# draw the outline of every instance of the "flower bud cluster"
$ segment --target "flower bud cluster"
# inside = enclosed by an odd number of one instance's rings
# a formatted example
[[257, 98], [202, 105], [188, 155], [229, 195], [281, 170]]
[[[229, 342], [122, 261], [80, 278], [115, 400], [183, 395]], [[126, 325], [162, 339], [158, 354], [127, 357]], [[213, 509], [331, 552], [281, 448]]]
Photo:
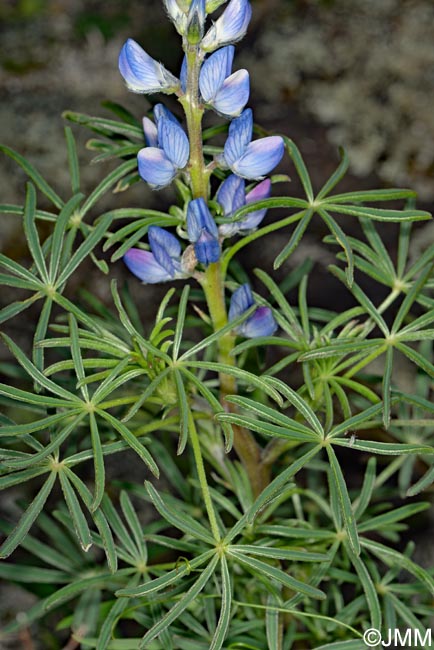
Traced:
[[[228, 0], [163, 0], [168, 15], [183, 38], [184, 58], [178, 78], [152, 58], [132, 39], [127, 40], [119, 55], [119, 69], [129, 89], [134, 92], [148, 94], [159, 92], [176, 95], [186, 111], [201, 119], [203, 111], [210, 109], [231, 121], [223, 152], [201, 171], [209, 176], [216, 167], [231, 172], [221, 184], [215, 196], [227, 221], [218, 227], [203, 196], [191, 199], [186, 208], [186, 231], [190, 244], [183, 255], [181, 244], [173, 234], [157, 226], [150, 227], [148, 233], [150, 251], [137, 248], [128, 251], [124, 258], [129, 269], [145, 283], [162, 282], [190, 276], [197, 264], [207, 267], [219, 261], [223, 239], [255, 230], [265, 216], [267, 209], [253, 211], [237, 221], [228, 222], [235, 212], [250, 203], [269, 198], [271, 191], [271, 181], [265, 178], [281, 160], [284, 150], [283, 138], [272, 136], [253, 140], [253, 117], [251, 109], [246, 107], [251, 90], [248, 70], [232, 71], [235, 51], [233, 44], [245, 36], [252, 12], [249, 0], [230, 0], [217, 19], [207, 28], [207, 16]], [[148, 116], [142, 120], [146, 146], [138, 152], [138, 172], [153, 190], [164, 188], [180, 174], [188, 183], [196, 161], [192, 143], [177, 118], [163, 104], [157, 104], [153, 111], [153, 122]], [[268, 335], [274, 331], [275, 322], [269, 309], [260, 307], [237, 329], [238, 333], [248, 336]], [[253, 297], [247, 284], [233, 294], [229, 318], [236, 318], [253, 305]], [[192, 52], [196, 67], [195, 84], [193, 90], [190, 69]], [[246, 181], [261, 181], [246, 191]]]

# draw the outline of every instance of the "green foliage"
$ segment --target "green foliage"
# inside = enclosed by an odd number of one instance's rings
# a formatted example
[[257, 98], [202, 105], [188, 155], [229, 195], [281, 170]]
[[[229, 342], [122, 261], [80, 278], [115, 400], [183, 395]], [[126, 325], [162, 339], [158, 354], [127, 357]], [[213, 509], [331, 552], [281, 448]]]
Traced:
[[[273, 266], [280, 267], [297, 247], [315, 214], [328, 228], [325, 245], [339, 246], [332, 272], [353, 298], [353, 307], [336, 313], [308, 305], [308, 264], [295, 268], [280, 285], [260, 268], [255, 272], [268, 296], [255, 295], [257, 304], [270, 306], [280, 329], [277, 335], [235, 342], [233, 332], [255, 309], [212, 330], [201, 288], [169, 289], [158, 310], [148, 303], [145, 290], [137, 303], [126, 287], [111, 283], [112, 304], [104, 305], [88, 291], [79, 298], [71, 293], [71, 277], [89, 258], [104, 276], [110, 269], [101, 252], [111, 249], [113, 262], [141, 240], [151, 224], [182, 228], [189, 189], [179, 183], [182, 205], [168, 212], [118, 207], [100, 215], [97, 202], [109, 191], [124, 191], [137, 180], [135, 156], [141, 145], [142, 131], [128, 112], [112, 106], [119, 119], [100, 119], [69, 112], [66, 116], [97, 134], [88, 146], [97, 152], [96, 161], [119, 157], [119, 164], [86, 196], [82, 193], [73, 132], [66, 128], [72, 197], [65, 201], [22, 156], [3, 146], [29, 177], [25, 206], [0, 205], [0, 212], [22, 220], [29, 253], [28, 265], [0, 256], [2, 285], [16, 290], [20, 297], [0, 310], [1, 322], [14, 324], [27, 308], [40, 302], [31, 360], [6, 332], [2, 335], [11, 359], [1, 367], [6, 379], [0, 385], [1, 416], [0, 487], [4, 490], [31, 483], [16, 522], [2, 521], [0, 576], [36, 593], [38, 601], [24, 616], [5, 625], [1, 639], [34, 622], [55, 621], [60, 640], [67, 629], [83, 648], [117, 650], [138, 648], [196, 650], [231, 648], [289, 650], [295, 642], [314, 648], [360, 648], [364, 629], [405, 626], [423, 630], [428, 624], [434, 588], [433, 574], [412, 560], [413, 544], [397, 546], [403, 532], [421, 517], [427, 503], [399, 499], [426, 491], [434, 480], [431, 388], [433, 321], [432, 246], [415, 260], [409, 257], [411, 222], [430, 218], [430, 214], [414, 209], [412, 191], [392, 189], [331, 195], [348, 168], [345, 154], [337, 170], [316, 194], [301, 155], [292, 141], [285, 139], [288, 156], [304, 188], [305, 198], [279, 196], [249, 204], [232, 215], [234, 221], [259, 208], [284, 208], [289, 214], [233, 241], [224, 249], [221, 268], [228, 272], [228, 288], [236, 287], [240, 271], [233, 259], [238, 251], [273, 231], [293, 227]], [[258, 442], [260, 468], [268, 481], [257, 491], [236, 445], [241, 430]], [[397, 260], [386, 250], [376, 225], [379, 220], [399, 224]], [[414, 392], [406, 392], [396, 383], [396, 362], [406, 358], [414, 378]], [[366, 277], [382, 285], [386, 293], [380, 303], [366, 288]], [[121, 480], [108, 479], [108, 460], [119, 457]], [[345, 222], [358, 219], [362, 236], [345, 235]], [[380, 202], [406, 200], [403, 210], [375, 207]], [[230, 337], [233, 346], [224, 359], [217, 354], [218, 346]], [[220, 395], [222, 378], [234, 389]], [[41, 193], [51, 209], [37, 209]], [[21, 545], [17, 561], [6, 559]], [[297, 289], [297, 300], [287, 298], [291, 289]], [[271, 364], [263, 350], [274, 352]], [[148, 319], [141, 323], [144, 303]]]

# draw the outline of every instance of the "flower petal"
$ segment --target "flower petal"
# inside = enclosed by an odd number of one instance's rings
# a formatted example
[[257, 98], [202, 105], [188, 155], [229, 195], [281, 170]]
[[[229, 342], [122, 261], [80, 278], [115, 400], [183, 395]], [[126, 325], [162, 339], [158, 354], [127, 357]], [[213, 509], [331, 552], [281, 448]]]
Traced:
[[235, 48], [231, 46], [220, 49], [205, 60], [200, 73], [199, 84], [200, 90], [202, 97], [206, 103], [212, 103], [218, 92], [222, 86], [226, 78], [230, 75], [233, 61]]
[[249, 284], [244, 284], [239, 287], [232, 295], [229, 308], [228, 317], [229, 321], [236, 319], [254, 304], [253, 296]]
[[163, 118], [171, 121], [179, 126], [181, 126], [179, 121], [167, 107], [163, 103], [159, 103], [154, 106], [153, 112], [156, 123], [158, 127], [159, 120]]
[[245, 204], [245, 180], [233, 174], [230, 174], [221, 185], [217, 193], [216, 198], [219, 204], [222, 206], [225, 217], [229, 217], [234, 212]]
[[141, 177], [155, 189], [164, 187], [171, 183], [177, 172], [176, 168], [170, 160], [165, 155], [161, 149], [153, 147], [149, 147], [140, 150], [138, 154], [138, 170]]
[[203, 229], [199, 237], [195, 243], [194, 246], [197, 261], [207, 266], [211, 263], [217, 262], [220, 258], [220, 245], [218, 239], [206, 230]]
[[253, 130], [253, 118], [251, 109], [245, 109], [239, 117], [235, 118], [231, 123], [229, 127], [229, 134], [224, 147], [224, 159], [229, 166], [233, 166], [244, 154], [249, 143], [251, 142]]
[[[246, 196], [246, 202], [247, 204], [264, 199], [269, 198], [271, 193], [271, 183], [270, 179], [265, 179], [249, 192]], [[239, 222], [239, 227], [241, 231], [254, 229], [259, 225], [264, 218], [267, 212], [267, 208], [255, 211], [254, 211], [246, 215], [246, 216], [243, 220]]]
[[137, 93], [151, 93], [159, 91], [166, 92], [174, 92], [179, 86], [179, 81], [159, 63], [152, 58], [132, 39], [128, 39], [122, 48], [119, 57], [119, 69], [126, 82], [129, 89]]
[[157, 261], [151, 252], [135, 248], [131, 248], [124, 256], [123, 259], [129, 270], [143, 282], [148, 283], [154, 283], [163, 282], [174, 278], [173, 276], [166, 271]]
[[187, 64], [187, 59], [184, 55], [183, 59], [180, 72], [180, 76], [181, 88], [184, 93], [186, 92], [187, 86], [187, 71], [188, 73]]
[[237, 332], [247, 338], [254, 338], [260, 336], [271, 336], [277, 329], [277, 324], [272, 314], [271, 309], [265, 306], [261, 306], [243, 323], [237, 328]]
[[166, 156], [173, 164], [176, 168], [181, 169], [185, 167], [188, 161], [190, 151], [188, 138], [181, 126], [171, 120], [162, 117], [158, 122], [158, 137], [159, 145], [163, 150]]
[[187, 210], [187, 231], [188, 237], [191, 242], [197, 242], [203, 230], [207, 231], [213, 238], [218, 239], [218, 229], [214, 220], [204, 199], [202, 197], [190, 201]]
[[[180, 258], [182, 250], [180, 243], [177, 238], [168, 231], [158, 226], [151, 226], [148, 231], [148, 237], [152, 252], [159, 264], [169, 273], [174, 276], [180, 264]], [[175, 264], [177, 260], [179, 264]]]
[[202, 41], [201, 46], [205, 51], [213, 51], [219, 47], [240, 40], [245, 34], [251, 17], [252, 11], [249, 0], [231, 0], [223, 13], [208, 31]]
[[[244, 178], [253, 180], [258, 179], [268, 174], [281, 161], [284, 151], [284, 144], [281, 136], [270, 136], [250, 143], [246, 148], [244, 154], [232, 163], [229, 163], [233, 172]], [[225, 152], [225, 160], [229, 162], [227, 157]]]
[[247, 103], [249, 98], [250, 90], [249, 74], [247, 70], [242, 69], [234, 73], [227, 78], [211, 103], [214, 109], [220, 114], [227, 117], [234, 117], [239, 115]]
[[158, 147], [158, 139], [157, 128], [153, 121], [147, 117], [144, 117], [142, 121], [146, 144], [150, 147]]

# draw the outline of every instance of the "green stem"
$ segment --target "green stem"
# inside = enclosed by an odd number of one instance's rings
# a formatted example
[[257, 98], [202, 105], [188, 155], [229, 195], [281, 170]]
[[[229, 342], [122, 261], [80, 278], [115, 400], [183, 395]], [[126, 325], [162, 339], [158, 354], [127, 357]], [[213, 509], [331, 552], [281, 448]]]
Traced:
[[205, 506], [206, 508], [213, 536], [217, 542], [220, 542], [221, 538], [214, 509], [206, 476], [202, 453], [194, 419], [190, 410], [189, 412], [189, 433], [195, 460], [198, 477], [201, 488]]
[[[204, 109], [199, 100], [199, 77], [203, 54], [198, 47], [187, 44], [185, 48], [187, 61], [187, 72], [186, 93], [179, 99], [185, 111], [190, 145], [189, 168], [193, 198], [203, 197], [208, 202], [209, 194], [209, 182], [210, 170], [206, 169], [203, 152], [202, 121]], [[268, 483], [269, 468], [261, 463], [261, 450], [253, 436], [248, 430], [234, 426], [234, 447], [248, 474], [254, 495], [257, 496]], [[220, 261], [209, 265], [201, 282], [205, 295], [214, 330], [216, 331], [228, 323], [224, 292], [224, 280], [226, 269]], [[218, 344], [218, 362], [228, 365], [234, 365], [234, 360], [231, 354], [235, 344], [235, 337], [229, 333], [220, 338]], [[235, 377], [220, 372], [220, 396], [223, 404], [228, 395], [237, 393], [237, 389]], [[195, 455], [200, 453], [200, 448], [197, 448]]]

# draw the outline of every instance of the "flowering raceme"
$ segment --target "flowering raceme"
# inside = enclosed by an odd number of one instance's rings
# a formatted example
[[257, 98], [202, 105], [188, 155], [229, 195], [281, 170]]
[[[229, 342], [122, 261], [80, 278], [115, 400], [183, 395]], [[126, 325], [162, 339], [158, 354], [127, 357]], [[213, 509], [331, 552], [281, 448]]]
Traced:
[[[235, 332], [247, 338], [254, 338], [260, 336], [271, 336], [277, 329], [277, 324], [273, 316], [270, 308], [265, 306], [260, 306], [240, 325], [235, 328]], [[230, 322], [236, 319], [252, 307], [255, 303], [249, 284], [243, 284], [232, 294], [228, 316]]]
[[[228, 218], [232, 216], [236, 211], [247, 204], [269, 198], [271, 191], [271, 181], [267, 178], [246, 194], [244, 179], [232, 174], [222, 183], [217, 193], [217, 200], [223, 209], [224, 216]], [[238, 233], [243, 233], [257, 228], [267, 213], [267, 208], [249, 212], [245, 217], [232, 223], [224, 223], [219, 226], [219, 233], [224, 237], [229, 237]]]

